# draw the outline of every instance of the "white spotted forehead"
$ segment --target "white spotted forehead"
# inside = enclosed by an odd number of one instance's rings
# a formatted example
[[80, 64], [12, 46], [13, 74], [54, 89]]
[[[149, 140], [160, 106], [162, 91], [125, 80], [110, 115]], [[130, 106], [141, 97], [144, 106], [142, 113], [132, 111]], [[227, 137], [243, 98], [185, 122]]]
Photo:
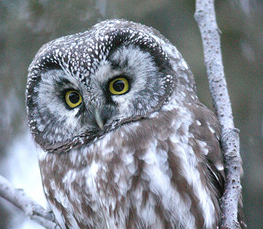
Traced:
[[[83, 82], [89, 85], [90, 75], [96, 71], [100, 62], [106, 59], [114, 46], [123, 45], [127, 45], [131, 43], [143, 45], [147, 46], [149, 50], [157, 50], [158, 55], [163, 56], [166, 61], [169, 61], [171, 54], [173, 58], [184, 62], [180, 65], [181, 67], [187, 70], [187, 65], [176, 48], [164, 37], [156, 30], [141, 24], [122, 20], [108, 20], [97, 24], [89, 30], [85, 32], [66, 36], [56, 39], [44, 45], [39, 51], [29, 68], [29, 78], [34, 78], [41, 69], [47, 69], [46, 64], [55, 65], [74, 77], [78, 77]], [[172, 52], [168, 52], [172, 48]]]

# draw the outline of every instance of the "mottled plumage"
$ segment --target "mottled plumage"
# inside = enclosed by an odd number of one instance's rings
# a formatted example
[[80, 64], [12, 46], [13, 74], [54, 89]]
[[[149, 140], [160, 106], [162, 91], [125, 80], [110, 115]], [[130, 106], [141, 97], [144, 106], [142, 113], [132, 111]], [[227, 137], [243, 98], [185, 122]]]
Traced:
[[193, 75], [181, 55], [173, 45], [157, 31], [143, 25], [122, 20], [112, 20], [99, 23], [86, 32], [59, 38], [46, 44], [41, 48], [30, 66], [26, 93], [29, 125], [34, 139], [43, 149], [39, 159], [44, 191], [61, 228], [108, 228], [112, 229], [159, 228], [216, 228], [220, 221], [219, 197], [221, 197], [224, 184], [224, 168], [220, 145], [220, 133], [218, 120], [213, 113], [200, 103], [197, 97]]

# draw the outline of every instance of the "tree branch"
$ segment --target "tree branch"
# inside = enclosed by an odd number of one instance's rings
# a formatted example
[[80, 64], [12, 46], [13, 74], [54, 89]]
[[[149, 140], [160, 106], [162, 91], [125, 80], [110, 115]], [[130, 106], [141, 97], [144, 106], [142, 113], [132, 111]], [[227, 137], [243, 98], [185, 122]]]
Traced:
[[52, 212], [47, 212], [43, 207], [38, 204], [32, 199], [26, 195], [24, 191], [21, 189], [17, 189], [6, 179], [0, 175], [0, 196], [10, 202], [14, 205], [20, 209], [31, 219], [35, 221], [44, 227], [48, 229], [58, 229], [60, 228], [56, 222], [55, 223], [55, 218]]
[[239, 152], [239, 130], [234, 127], [231, 104], [228, 93], [224, 74], [221, 51], [219, 31], [216, 20], [214, 5], [214, 0], [196, 0], [196, 7], [195, 18], [198, 24], [201, 33], [204, 51], [205, 63], [209, 81], [209, 85], [215, 110], [221, 126], [222, 136], [221, 135], [222, 148], [225, 160], [226, 183], [224, 193], [221, 202], [222, 215], [221, 216], [221, 228], [229, 228], [233, 229], [240, 228], [237, 217], [238, 215], [238, 203], [241, 193], [240, 174], [242, 170], [241, 159]]

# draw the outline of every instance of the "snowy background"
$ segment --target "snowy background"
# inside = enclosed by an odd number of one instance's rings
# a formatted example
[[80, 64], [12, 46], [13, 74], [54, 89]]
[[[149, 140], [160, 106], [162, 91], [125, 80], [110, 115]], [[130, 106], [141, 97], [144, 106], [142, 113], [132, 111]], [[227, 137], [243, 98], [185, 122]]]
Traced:
[[[115, 0], [110, 1], [104, 0], [91, 1], [87, 0], [66, 1], [36, 0], [0, 0], [0, 158], [0, 173], [9, 179], [18, 188], [22, 188], [39, 203], [44, 206], [46, 205], [42, 190], [37, 159], [39, 149], [34, 144], [28, 130], [24, 97], [28, 66], [39, 48], [45, 43], [55, 38], [65, 35], [83, 31], [101, 20], [112, 18], [124, 18], [155, 27], [173, 43], [182, 53], [194, 73], [200, 98], [203, 103], [212, 108], [204, 64], [201, 40], [199, 31], [193, 16], [195, 8], [194, 0], [149, 0], [145, 1]], [[261, 0], [216, 1], [217, 19], [221, 32], [223, 59], [235, 120], [235, 126], [241, 130], [241, 150], [244, 166], [243, 191], [246, 220], [250, 229], [262, 228], [263, 222], [263, 134], [263, 5]], [[37, 229], [41, 227], [27, 219], [24, 214], [4, 200], [0, 198], [0, 229]]]

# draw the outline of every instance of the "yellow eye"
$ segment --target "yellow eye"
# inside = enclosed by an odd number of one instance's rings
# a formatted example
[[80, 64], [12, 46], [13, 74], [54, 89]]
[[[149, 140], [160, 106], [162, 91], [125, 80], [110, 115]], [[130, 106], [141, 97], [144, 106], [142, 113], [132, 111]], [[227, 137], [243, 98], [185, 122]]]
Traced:
[[129, 84], [128, 80], [122, 77], [118, 77], [120, 78], [116, 78], [110, 82], [109, 87], [109, 91], [114, 95], [120, 95], [126, 93], [129, 89]]
[[78, 91], [74, 90], [70, 90], [66, 92], [65, 97], [65, 101], [67, 105], [71, 108], [75, 108], [76, 107], [82, 103], [82, 97]]

